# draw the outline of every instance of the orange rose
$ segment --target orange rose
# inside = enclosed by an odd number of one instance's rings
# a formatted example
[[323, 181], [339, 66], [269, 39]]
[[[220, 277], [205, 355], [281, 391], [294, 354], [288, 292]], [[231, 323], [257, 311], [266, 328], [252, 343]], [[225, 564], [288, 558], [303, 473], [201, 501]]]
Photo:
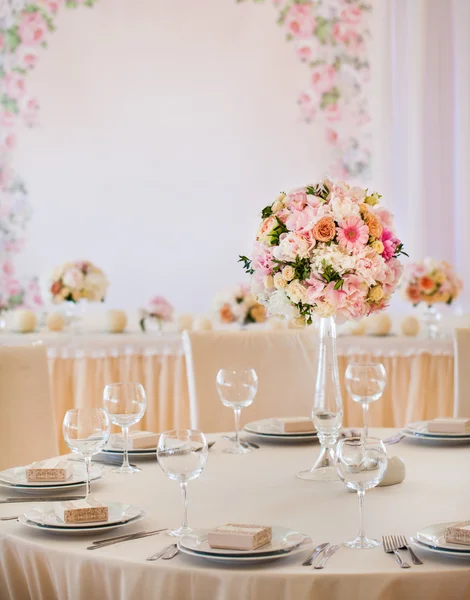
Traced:
[[362, 217], [364, 218], [364, 217], [369, 211], [369, 207], [367, 204], [363, 203], [362, 202], [359, 206], [359, 210]]
[[332, 217], [325, 216], [320, 219], [315, 225], [312, 231], [313, 235], [317, 241], [322, 242], [327, 242], [333, 240], [336, 234], [336, 230], [335, 223]]
[[421, 289], [427, 292], [431, 291], [435, 288], [436, 284], [435, 283], [431, 278], [427, 276], [423, 276], [419, 281], [419, 285]]
[[221, 307], [220, 312], [220, 318], [223, 324], [224, 323], [232, 323], [235, 319], [234, 315], [229, 305], [225, 304]]
[[260, 304], [255, 304], [251, 309], [250, 314], [253, 319], [256, 323], [260, 323], [265, 322], [266, 318], [266, 310], [264, 306]]
[[363, 217], [369, 229], [369, 235], [377, 239], [381, 237], [383, 230], [382, 224], [379, 219], [375, 214], [369, 212]]
[[406, 291], [407, 298], [413, 303], [418, 303], [420, 300], [420, 292], [418, 287], [414, 286], [409, 286]]
[[50, 289], [52, 295], [56, 295], [61, 291], [62, 287], [62, 285], [60, 281], [55, 281], [57, 282], [54, 282]]

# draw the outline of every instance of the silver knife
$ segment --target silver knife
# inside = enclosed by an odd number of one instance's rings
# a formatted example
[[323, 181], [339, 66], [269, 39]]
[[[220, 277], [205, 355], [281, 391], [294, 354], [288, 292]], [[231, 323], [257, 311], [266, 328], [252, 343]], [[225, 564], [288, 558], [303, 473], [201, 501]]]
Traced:
[[322, 543], [315, 548], [313, 552], [302, 564], [304, 566], [311, 566], [313, 562], [322, 551], [326, 549], [329, 545], [329, 543]]
[[42, 497], [33, 497], [23, 498], [11, 497], [1, 500], [0, 499], [0, 504], [23, 503], [53, 502], [75, 500], [81, 500], [86, 497], [82, 495], [80, 496], [65, 496], [60, 497], [56, 496]]
[[325, 551], [323, 559], [321, 560], [319, 564], [314, 566], [314, 569], [323, 569], [325, 566], [330, 557], [338, 550], [340, 546], [338, 545], [335, 545], [331, 546]]
[[162, 529], [149, 532], [131, 534], [128, 536], [121, 536], [120, 539], [112, 539], [108, 541], [104, 541], [101, 543], [95, 543], [91, 546], [87, 547], [87, 550], [94, 550], [120, 543], [139, 539], [150, 536], [157, 535], [161, 532], [166, 531], [166, 529]]

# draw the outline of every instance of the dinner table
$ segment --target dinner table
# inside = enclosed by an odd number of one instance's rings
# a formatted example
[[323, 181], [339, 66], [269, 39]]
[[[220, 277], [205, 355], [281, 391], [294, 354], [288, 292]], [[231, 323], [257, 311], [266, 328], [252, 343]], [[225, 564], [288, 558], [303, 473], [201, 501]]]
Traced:
[[[200, 477], [188, 483], [189, 523], [193, 529], [212, 528], [229, 523], [285, 526], [311, 537], [312, 544], [307, 551], [274, 561], [247, 565], [217, 562], [180, 553], [170, 560], [146, 561], [148, 557], [175, 540], [164, 533], [91, 550], [87, 549], [94, 540], [109, 537], [110, 533], [67, 535], [32, 529], [15, 520], [0, 520], [0, 598], [12, 600], [52, 600], [56, 599], [85, 600], [96, 598], [118, 600], [151, 598], [205, 600], [331, 600], [417, 600], [468, 599], [470, 595], [470, 559], [447, 557], [415, 548], [423, 564], [402, 570], [392, 554], [385, 553], [382, 545], [372, 549], [351, 549], [340, 544], [356, 535], [359, 517], [356, 497], [340, 482], [315, 482], [298, 479], [295, 473], [311, 466], [319, 452], [319, 443], [310, 441], [274, 441], [243, 435], [260, 446], [249, 454], [239, 455], [223, 453], [229, 442], [219, 433], [208, 435], [208, 440], [215, 441], [209, 452], [206, 466]], [[470, 444], [432, 444], [426, 441], [405, 438], [398, 443], [387, 445], [388, 457], [400, 456], [406, 464], [406, 477], [402, 483], [372, 489], [366, 493], [364, 509], [366, 535], [380, 539], [384, 534], [414, 536], [418, 530], [430, 524], [470, 519], [467, 494], [470, 490]], [[167, 478], [153, 455], [148, 459], [133, 459], [142, 468], [139, 473], [128, 475], [116, 474], [109, 465], [102, 466], [102, 477], [92, 483], [92, 493], [98, 500], [127, 502], [141, 507], [147, 512], [144, 520], [119, 530], [124, 533], [177, 527], [183, 515], [183, 503], [178, 483]], [[322, 571], [301, 564], [313, 547], [323, 542], [341, 545]], [[29, 509], [31, 503], [0, 504], [0, 517], [15, 516]], [[396, 433], [397, 429], [373, 428], [369, 434], [385, 439]], [[0, 499], [13, 495], [10, 489], [0, 488]]]

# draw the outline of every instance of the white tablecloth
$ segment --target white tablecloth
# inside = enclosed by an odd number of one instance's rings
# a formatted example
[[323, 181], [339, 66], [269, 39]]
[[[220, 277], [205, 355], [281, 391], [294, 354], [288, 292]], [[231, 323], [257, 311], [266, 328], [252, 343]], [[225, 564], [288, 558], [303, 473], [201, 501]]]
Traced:
[[[171, 561], [146, 562], [145, 558], [172, 541], [164, 534], [93, 551], [86, 550], [89, 542], [101, 536], [66, 537], [31, 530], [14, 521], [0, 523], [0, 598], [12, 600], [92, 599], [131, 600], [148, 598], [206, 600], [418, 600], [467, 600], [470, 596], [470, 561], [445, 558], [418, 550], [424, 564], [405, 571], [399, 568], [393, 556], [385, 554], [382, 549], [356, 550], [341, 547], [322, 572], [301, 566], [304, 556], [288, 557], [278, 562], [237, 568], [179, 555]], [[206, 469], [199, 479], [189, 484], [189, 519], [192, 527], [209, 527], [231, 522], [271, 524], [291, 527], [311, 536], [315, 544], [326, 541], [339, 543], [356, 535], [358, 524], [357, 499], [339, 483], [317, 484], [296, 479], [295, 472], [311, 465], [318, 452], [318, 445], [289, 445], [263, 444], [261, 449], [249, 455], [237, 456], [221, 453], [224, 441], [218, 441], [211, 451]], [[366, 534], [377, 537], [386, 534], [413, 535], [420, 528], [433, 523], [470, 519], [468, 502], [470, 446], [436, 447], [405, 441], [388, 448], [390, 455], [399, 455], [406, 461], [407, 477], [402, 484], [367, 492], [365, 504]], [[143, 522], [121, 531], [145, 530], [177, 526], [182, 514], [182, 503], [178, 484], [167, 479], [156, 462], [141, 462], [143, 472], [127, 477], [111, 474], [107, 466], [104, 479], [94, 484], [94, 493], [99, 499], [128, 501], [142, 506], [149, 513]], [[31, 505], [0, 505], [0, 516], [17, 514]], [[372, 432], [383, 437], [390, 434], [390, 430], [376, 430]]]

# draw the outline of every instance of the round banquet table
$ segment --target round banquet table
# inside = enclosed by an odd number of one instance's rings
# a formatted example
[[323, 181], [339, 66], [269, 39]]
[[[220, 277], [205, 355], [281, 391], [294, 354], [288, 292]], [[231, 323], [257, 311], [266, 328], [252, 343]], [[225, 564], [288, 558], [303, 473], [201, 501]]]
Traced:
[[[32, 530], [15, 521], [0, 522], [0, 598], [19, 600], [89, 599], [98, 598], [117, 600], [151, 598], [205, 600], [276, 600], [355, 599], [366, 600], [467, 599], [470, 595], [470, 560], [447, 559], [425, 551], [416, 551], [425, 564], [401, 570], [393, 556], [385, 554], [381, 547], [368, 550], [355, 550], [341, 547], [321, 572], [300, 565], [306, 556], [299, 555], [253, 566], [236, 566], [201, 560], [181, 554], [169, 561], [146, 562], [145, 558], [167, 545], [173, 539], [164, 534], [111, 546], [90, 552], [86, 548], [98, 535], [69, 537]], [[311, 536], [315, 544], [327, 541], [339, 543], [356, 535], [358, 524], [357, 498], [338, 483], [314, 483], [296, 479], [295, 472], [311, 465], [318, 452], [318, 444], [288, 444], [262, 443], [261, 448], [248, 455], [229, 455], [222, 452], [225, 442], [216, 434], [217, 443], [210, 451], [207, 466], [201, 477], [188, 485], [189, 521], [194, 528], [215, 526], [231, 522], [288, 526]], [[400, 455], [406, 461], [407, 475], [403, 484], [371, 490], [366, 494], [365, 507], [366, 534], [377, 537], [387, 534], [414, 535], [419, 528], [435, 523], [470, 519], [468, 506], [470, 446], [430, 446], [406, 440], [388, 448], [389, 455]], [[141, 506], [148, 512], [144, 520], [120, 531], [127, 532], [177, 526], [182, 515], [182, 502], [178, 484], [167, 479], [154, 460], [141, 462], [142, 472], [131, 476], [118, 476], [105, 467], [104, 479], [94, 484], [94, 494], [98, 499], [127, 501]], [[0, 516], [17, 514], [32, 504], [0, 505]], [[390, 429], [375, 429], [371, 433], [384, 437], [393, 433]]]

